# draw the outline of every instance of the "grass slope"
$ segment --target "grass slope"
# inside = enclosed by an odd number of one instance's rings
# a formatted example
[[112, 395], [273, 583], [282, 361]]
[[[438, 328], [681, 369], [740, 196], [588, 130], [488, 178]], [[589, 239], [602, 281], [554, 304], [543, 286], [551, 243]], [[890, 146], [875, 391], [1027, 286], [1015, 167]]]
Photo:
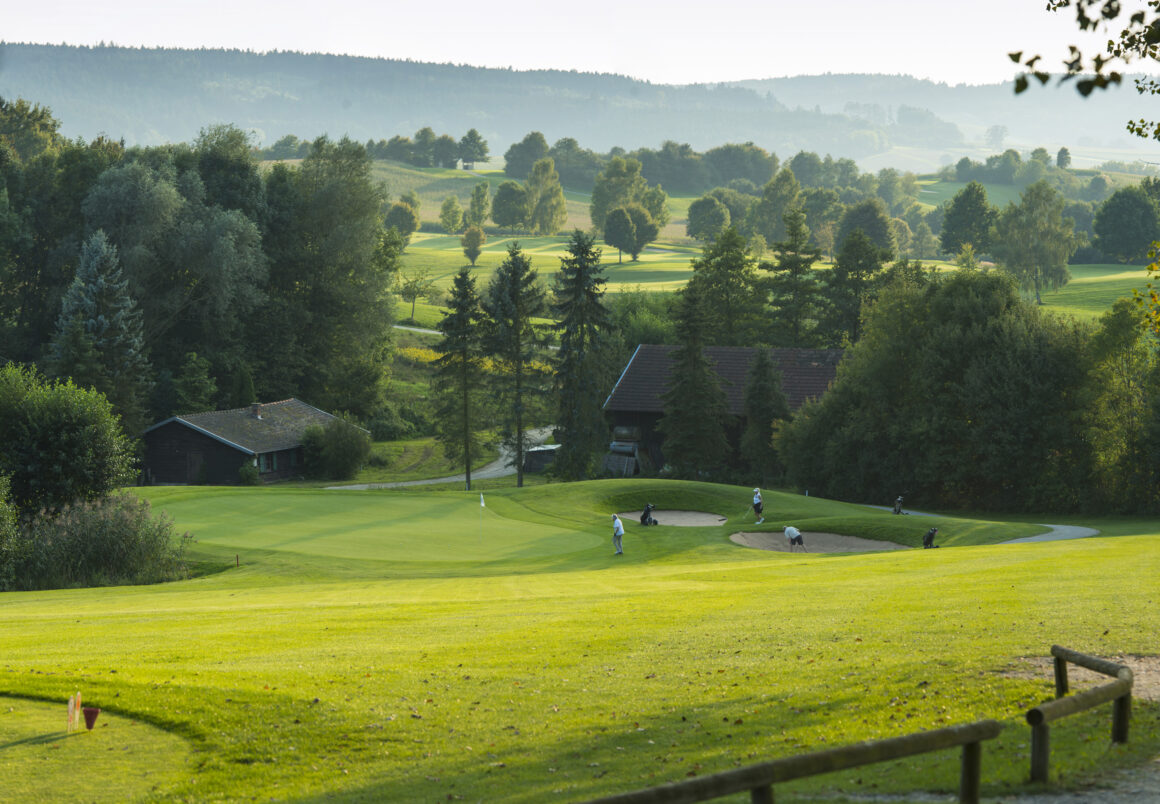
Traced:
[[[1044, 656], [1053, 641], [1101, 655], [1152, 652], [1159, 619], [1153, 582], [1160, 568], [1156, 523], [1121, 523], [1121, 539], [1022, 545], [990, 544], [1042, 529], [1032, 524], [910, 517], [805, 497], [768, 493], [766, 522], [892, 538], [912, 545], [932, 522], [946, 535], [944, 550], [835, 556], [772, 553], [736, 547], [726, 538], [748, 515], [748, 489], [662, 481], [599, 481], [490, 492], [481, 508], [476, 493], [339, 492], [297, 489], [157, 488], [144, 493], [198, 537], [197, 558], [216, 573], [164, 586], [4, 594], [0, 598], [0, 693], [17, 712], [30, 700], [54, 702], [63, 725], [64, 697], [77, 689], [112, 718], [163, 728], [149, 756], [156, 786], [144, 793], [130, 773], [106, 783], [118, 799], [351, 801], [575, 801], [839, 744], [991, 716], [1007, 724], [1003, 736], [983, 749], [986, 794], [1018, 789], [1028, 774], [1026, 708], [1051, 694], [1050, 678], [1013, 679], [999, 673], [1023, 655]], [[1136, 705], [1130, 745], [1108, 747], [1106, 711], [1052, 728], [1052, 772], [1065, 783], [1156, 751], [1160, 738], [1156, 707]], [[778, 787], [779, 802], [839, 793], [955, 790], [958, 756], [945, 752]], [[732, 521], [714, 528], [628, 527], [623, 559], [610, 555], [608, 512], [638, 507], [646, 498], [664, 508], [707, 509]], [[66, 753], [14, 751], [30, 732], [0, 715], [0, 746], [6, 770], [60, 785], [77, 783], [76, 765]], [[65, 745], [123, 748], [110, 733], [69, 738]], [[44, 742], [63, 740], [47, 723], [31, 730]], [[172, 751], [162, 740], [177, 737], [186, 749]], [[27, 787], [12, 800], [41, 800]]]
[[1080, 319], [1089, 320], [1097, 318], [1109, 310], [1117, 299], [1132, 296], [1133, 289], [1142, 290], [1147, 281], [1146, 268], [1138, 266], [1097, 264], [1093, 265], [1074, 265], [1068, 267], [1071, 278], [1068, 284], [1058, 290], [1043, 293], [1043, 302], [1048, 309], [1068, 314]]

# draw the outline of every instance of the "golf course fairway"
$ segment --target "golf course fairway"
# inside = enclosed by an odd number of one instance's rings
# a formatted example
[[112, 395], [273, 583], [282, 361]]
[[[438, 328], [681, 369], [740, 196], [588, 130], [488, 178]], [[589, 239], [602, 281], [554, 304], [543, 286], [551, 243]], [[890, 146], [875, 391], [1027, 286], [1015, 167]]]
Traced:
[[[1056, 643], [1102, 657], [1154, 655], [1160, 626], [1160, 524], [1139, 519], [1090, 523], [1111, 536], [1060, 542], [1001, 544], [1045, 529], [1025, 522], [908, 516], [809, 497], [766, 492], [766, 524], [754, 526], [747, 488], [640, 479], [540, 486], [479, 492], [177, 487], [136, 490], [191, 534], [189, 580], [152, 586], [0, 594], [0, 757], [6, 801], [49, 801], [61, 794], [93, 801], [403, 801], [576, 802], [805, 752], [989, 718], [1003, 722], [1003, 733], [983, 746], [983, 794], [988, 798], [1027, 789], [1030, 735], [1024, 712], [1053, 694], [1050, 672], [1027, 672]], [[1109, 744], [1110, 705], [1052, 725], [1051, 785], [1067, 787], [1155, 756], [1160, 749], [1160, 713], [1154, 701], [1137, 699], [1128, 745]], [[953, 795], [958, 786], [959, 752], [945, 751], [776, 786], [778, 802], [883, 794]], [[738, 531], [776, 531], [790, 522], [800, 529], [919, 545], [927, 527], [938, 525], [942, 549], [837, 554], [781, 553], [739, 547], [728, 538]], [[612, 556], [610, 512], [638, 510], [647, 501], [664, 510], [702, 511], [727, 517], [718, 527], [644, 527], [625, 521], [624, 557]], [[103, 712], [94, 731], [65, 735], [66, 699], [77, 691]], [[88, 769], [101, 793], [83, 787]]]

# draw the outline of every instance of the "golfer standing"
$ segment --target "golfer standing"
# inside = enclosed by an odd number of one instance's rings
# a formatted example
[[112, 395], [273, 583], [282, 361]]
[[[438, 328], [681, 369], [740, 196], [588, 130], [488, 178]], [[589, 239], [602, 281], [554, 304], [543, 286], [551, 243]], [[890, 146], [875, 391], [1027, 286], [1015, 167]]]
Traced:
[[622, 522], [616, 514], [612, 514], [613, 530], [612, 542], [615, 549], [615, 555], [622, 555], [622, 539], [624, 532]]
[[753, 488], [753, 508], [756, 520], [754, 524], [760, 524], [764, 521], [763, 514], [763, 499], [759, 488]]

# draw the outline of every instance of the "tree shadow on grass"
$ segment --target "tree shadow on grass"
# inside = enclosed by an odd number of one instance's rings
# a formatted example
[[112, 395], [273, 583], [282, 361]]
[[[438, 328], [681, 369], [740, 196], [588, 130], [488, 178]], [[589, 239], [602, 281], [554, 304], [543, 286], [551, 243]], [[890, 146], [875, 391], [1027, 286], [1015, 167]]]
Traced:
[[70, 736], [69, 734], [60, 732], [53, 732], [0, 744], [0, 752], [9, 749], [27, 745], [39, 745], [55, 743]]

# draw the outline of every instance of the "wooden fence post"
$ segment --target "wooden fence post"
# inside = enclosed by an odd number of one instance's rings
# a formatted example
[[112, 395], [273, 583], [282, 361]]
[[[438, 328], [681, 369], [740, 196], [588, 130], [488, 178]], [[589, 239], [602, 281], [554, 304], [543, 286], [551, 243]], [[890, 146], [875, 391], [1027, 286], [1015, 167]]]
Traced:
[[1067, 660], [1055, 655], [1054, 660], [1056, 699], [1066, 696], [1069, 690], [1067, 664]]
[[1050, 753], [1049, 726], [1045, 723], [1031, 726], [1031, 782], [1048, 782], [1049, 761]]
[[752, 804], [774, 804], [773, 788], [771, 784], [766, 786], [753, 788], [751, 792], [751, 800]]
[[962, 751], [960, 788], [960, 804], [979, 804], [981, 781], [981, 769], [982, 747], [981, 742], [963, 744]]
[[1113, 700], [1112, 743], [1124, 743], [1128, 742], [1130, 715], [1131, 711], [1131, 692]]

